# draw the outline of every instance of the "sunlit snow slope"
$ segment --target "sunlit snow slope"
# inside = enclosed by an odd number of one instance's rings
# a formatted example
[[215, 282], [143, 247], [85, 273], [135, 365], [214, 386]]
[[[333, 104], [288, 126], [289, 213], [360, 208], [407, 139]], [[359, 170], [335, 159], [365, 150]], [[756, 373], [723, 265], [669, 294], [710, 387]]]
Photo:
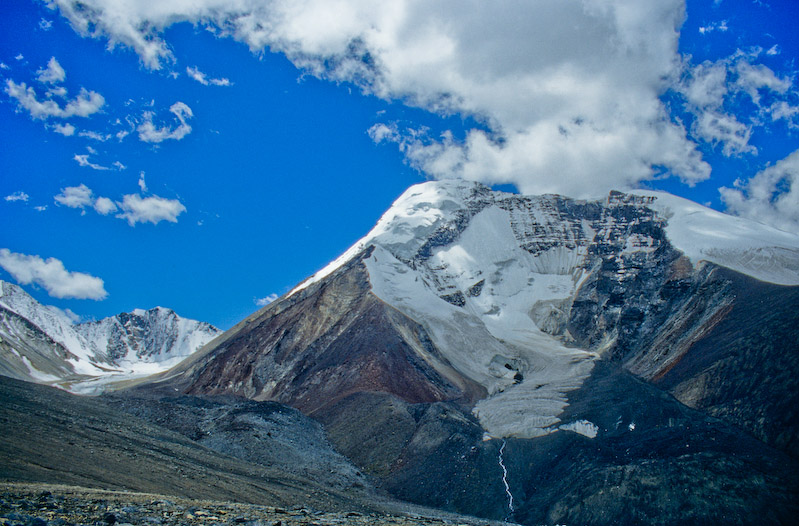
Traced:
[[561, 422], [558, 416], [565, 406], [568, 391], [578, 388], [589, 374], [602, 346], [588, 350], [576, 348], [565, 325], [578, 290], [590, 275], [613, 268], [611, 285], [632, 282], [644, 269], [661, 264], [664, 252], [682, 251], [695, 267], [705, 260], [763, 280], [781, 284], [799, 284], [799, 237], [742, 219], [731, 217], [663, 193], [612, 194], [599, 201], [578, 201], [558, 196], [522, 196], [492, 191], [478, 184], [443, 180], [414, 186], [399, 198], [368, 235], [332, 263], [291, 292], [295, 293], [331, 274], [369, 247], [375, 247], [366, 263], [373, 294], [423, 326], [452, 368], [485, 387], [490, 396], [478, 402], [474, 410], [489, 437], [535, 437], [564, 428], [590, 436], [596, 432], [591, 422]]

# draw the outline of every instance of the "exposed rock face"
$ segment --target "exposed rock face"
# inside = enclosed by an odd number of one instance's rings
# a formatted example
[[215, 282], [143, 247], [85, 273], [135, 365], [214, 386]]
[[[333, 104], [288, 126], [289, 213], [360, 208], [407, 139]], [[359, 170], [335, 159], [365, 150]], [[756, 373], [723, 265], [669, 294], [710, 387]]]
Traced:
[[40, 304], [16, 285], [0, 281], [0, 374], [20, 379], [54, 385], [77, 392], [93, 393], [103, 389], [108, 382], [156, 373], [171, 367], [219, 334], [219, 330], [207, 323], [181, 318], [171, 310], [158, 307], [147, 311], [137, 309], [131, 313], [124, 313], [98, 321], [76, 324], [61, 310]]
[[479, 386], [461, 376], [443, 361], [423, 327], [378, 299], [369, 291], [368, 278], [363, 261], [364, 255], [354, 260], [330, 279], [270, 306], [228, 331], [212, 351], [188, 360], [170, 373], [178, 376], [170, 380], [189, 394], [233, 394], [259, 400], [274, 400], [294, 406], [309, 414], [352, 393], [373, 391], [391, 393], [413, 403], [457, 399], [473, 400], [484, 394]]
[[720, 520], [721, 514], [751, 522], [765, 516], [784, 524], [796, 512], [797, 430], [797, 334], [799, 237], [703, 209], [669, 196], [611, 193], [605, 200], [579, 201], [557, 196], [516, 196], [465, 183], [441, 182], [415, 186], [403, 195], [363, 240], [286, 296], [258, 312], [145, 389], [196, 394], [229, 394], [287, 403], [323, 421], [334, 445], [394, 495], [421, 503], [498, 519], [512, 517], [525, 523], [568, 522], [592, 524]]

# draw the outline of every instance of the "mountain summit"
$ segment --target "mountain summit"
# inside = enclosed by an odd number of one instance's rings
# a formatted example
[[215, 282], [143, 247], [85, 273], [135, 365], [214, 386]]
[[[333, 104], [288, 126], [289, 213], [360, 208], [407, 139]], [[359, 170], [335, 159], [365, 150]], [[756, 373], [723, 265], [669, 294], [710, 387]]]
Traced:
[[[554, 195], [526, 196], [493, 191], [479, 184], [443, 180], [410, 187], [383, 216], [373, 230], [340, 257], [281, 298], [241, 322], [205, 348], [140, 389], [201, 395], [223, 394], [286, 403], [323, 422], [334, 445], [396, 497], [461, 512], [523, 522], [623, 523], [631, 516], [656, 518], [713, 517], [719, 511], [762, 520], [761, 512], [780, 521], [794, 512], [799, 485], [791, 470], [799, 457], [799, 431], [794, 408], [798, 406], [799, 343], [799, 237], [746, 220], [727, 216], [673, 196], [654, 192], [612, 193], [599, 200], [576, 200]], [[714, 493], [710, 487], [741, 487], [737, 496]], [[657, 487], [657, 497], [638, 490], [650, 483]], [[670, 511], [652, 505], [665, 500], [676, 506]], [[621, 493], [605, 492], [610, 480]]]

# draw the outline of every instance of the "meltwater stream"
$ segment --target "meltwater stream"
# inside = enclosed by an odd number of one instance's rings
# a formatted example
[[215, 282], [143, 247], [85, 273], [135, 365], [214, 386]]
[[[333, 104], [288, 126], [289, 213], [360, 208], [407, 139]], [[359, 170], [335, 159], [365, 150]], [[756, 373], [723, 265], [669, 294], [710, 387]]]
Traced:
[[508, 499], [508, 504], [509, 512], [508, 517], [513, 514], [514, 510], [513, 500], [514, 500], [508, 483], [507, 478], [508, 473], [505, 465], [503, 459], [503, 453], [507, 442], [503, 439], [502, 444], [499, 451], [499, 464], [503, 472], [502, 479]]

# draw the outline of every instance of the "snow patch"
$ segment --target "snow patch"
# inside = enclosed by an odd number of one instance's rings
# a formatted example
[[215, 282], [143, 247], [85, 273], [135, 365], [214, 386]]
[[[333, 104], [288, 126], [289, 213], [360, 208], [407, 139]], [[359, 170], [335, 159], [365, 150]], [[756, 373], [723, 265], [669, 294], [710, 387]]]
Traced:
[[592, 439], [596, 437], [599, 429], [598, 426], [587, 420], [580, 420], [559, 426], [558, 430], [571, 431], [577, 433]]

